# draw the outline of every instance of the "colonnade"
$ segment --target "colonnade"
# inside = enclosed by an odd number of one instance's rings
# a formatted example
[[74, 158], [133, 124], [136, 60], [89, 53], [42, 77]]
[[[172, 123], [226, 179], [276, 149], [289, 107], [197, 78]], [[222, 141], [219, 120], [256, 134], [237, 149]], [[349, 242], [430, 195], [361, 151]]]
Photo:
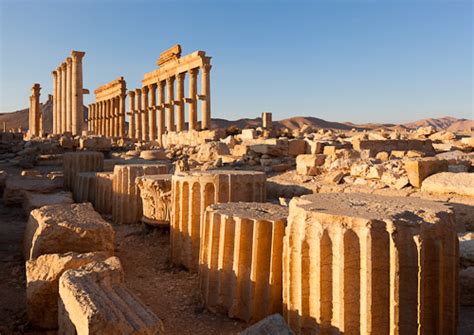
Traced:
[[53, 81], [53, 134], [62, 134], [66, 132], [70, 132], [74, 135], [80, 135], [82, 131], [84, 117], [83, 108], [83, 77], [82, 62], [85, 52], [77, 51], [71, 51], [71, 57], [67, 57], [65, 61], [54, 71], [52, 71]]

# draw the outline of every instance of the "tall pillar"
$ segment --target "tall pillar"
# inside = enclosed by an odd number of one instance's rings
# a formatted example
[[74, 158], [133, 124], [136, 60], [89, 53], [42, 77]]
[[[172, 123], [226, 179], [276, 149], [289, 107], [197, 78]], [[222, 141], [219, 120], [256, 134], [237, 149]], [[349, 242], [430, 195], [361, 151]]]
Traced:
[[176, 97], [175, 104], [177, 107], [177, 116], [176, 129], [179, 133], [179, 131], [183, 131], [185, 127], [185, 110], [184, 106], [185, 106], [183, 99], [184, 99], [184, 87], [185, 73], [180, 73], [175, 77], [177, 78], [176, 85]]
[[210, 129], [211, 125], [210, 106], [210, 70], [212, 66], [210, 64], [206, 64], [201, 67], [201, 111], [202, 115], [201, 124], [201, 128], [202, 130], [206, 129]]
[[167, 102], [166, 106], [167, 114], [167, 130], [168, 132], [175, 131], [174, 104], [174, 84], [175, 78], [173, 77], [169, 77], [166, 79], [167, 93]]
[[32, 94], [30, 97], [29, 120], [29, 128], [28, 132], [31, 137], [36, 136], [41, 136], [40, 132], [41, 128], [40, 123], [41, 119], [40, 102], [40, 90], [41, 88], [39, 84], [34, 84], [32, 87]]
[[66, 131], [68, 132], [72, 132], [72, 58], [67, 56], [66, 61], [66, 65], [67, 63], [66, 70]]
[[114, 124], [114, 118], [113, 120], [114, 115], [115, 103], [114, 99], [109, 99], [109, 111], [108, 130], [108, 135], [109, 137], [113, 137], [114, 133], [113, 134]]
[[92, 104], [89, 104], [87, 108], [88, 108], [87, 126], [87, 131], [89, 132], [91, 131], [92, 115]]
[[136, 116], [135, 123], [136, 126], [135, 135], [138, 140], [142, 140], [142, 127], [141, 108], [141, 96], [142, 92], [139, 88], [135, 90], [136, 100], [136, 107], [135, 118]]
[[61, 133], [63, 133], [67, 131], [67, 119], [66, 115], [67, 105], [66, 99], [67, 83], [67, 63], [62, 63], [61, 66], [61, 75], [62, 79], [61, 84], [61, 115], [62, 113], [61, 122]]
[[115, 137], [119, 137], [120, 129], [120, 98], [121, 97], [117, 96], [113, 98], [114, 102], [114, 109], [113, 128], [113, 136]]
[[105, 100], [104, 104], [105, 106], [105, 134], [103, 134], [107, 137], [110, 137], [110, 100]]
[[142, 107], [141, 111], [142, 127], [142, 134], [141, 138], [144, 142], [149, 140], [148, 135], [149, 124], [148, 123], [148, 92], [149, 90], [147, 86], [143, 86], [145, 87], [142, 87]]
[[118, 129], [119, 134], [118, 136], [123, 139], [124, 139], [126, 135], [125, 132], [125, 114], [126, 116], [125, 108], [125, 104], [126, 94], [124, 93], [118, 97], [119, 101], [119, 131]]
[[189, 130], [197, 130], [197, 103], [196, 99], [197, 91], [197, 78], [198, 70], [199, 69], [195, 68], [189, 71], [190, 76], [189, 79], [189, 96], [188, 101], [190, 106], [189, 111]]
[[106, 123], [107, 119], [106, 108], [106, 101], [102, 101], [100, 102], [101, 106], [101, 134], [102, 136], [106, 136]]
[[79, 135], [82, 133], [83, 121], [84, 117], [83, 110], [83, 77], [82, 60], [86, 52], [75, 51], [71, 51], [72, 59], [72, 129], [73, 135]]
[[54, 70], [53, 72], [52, 70], [53, 82], [53, 134], [57, 134], [57, 120], [58, 122], [57, 109], [58, 111], [57, 105], [58, 91], [57, 93], [58, 83], [57, 85], [58, 79], [58, 75], [56, 70]]
[[158, 142], [162, 147], [163, 143], [162, 139], [164, 132], [165, 125], [164, 108], [164, 85], [162, 81], [159, 81], [157, 85], [158, 85], [158, 107], [157, 105], [158, 113], [158, 121], [157, 132]]
[[131, 140], [136, 138], [135, 131], [135, 93], [134, 91], [130, 91], [128, 92], [129, 100], [129, 123], [128, 136]]
[[149, 85], [150, 96], [149, 115], [149, 140], [154, 142], [157, 138], [157, 123], [156, 125], [157, 120], [156, 113], [157, 113], [156, 104], [156, 96], [157, 84], [151, 84], [153, 85]]
[[56, 100], [57, 104], [56, 108], [57, 114], [57, 119], [56, 126], [57, 134], [61, 134], [62, 132], [62, 80], [63, 80], [61, 67], [59, 65], [56, 70], [57, 74], [57, 89], [56, 87], [57, 92], [57, 96]]

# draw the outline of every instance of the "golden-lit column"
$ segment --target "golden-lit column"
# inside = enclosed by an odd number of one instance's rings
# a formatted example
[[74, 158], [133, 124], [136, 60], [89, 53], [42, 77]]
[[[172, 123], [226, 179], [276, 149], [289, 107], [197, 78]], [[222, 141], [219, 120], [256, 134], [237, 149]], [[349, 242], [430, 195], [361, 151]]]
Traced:
[[184, 87], [185, 73], [180, 73], [175, 77], [177, 78], [176, 83], [176, 97], [175, 104], [177, 107], [177, 116], [176, 129], [179, 133], [179, 131], [183, 131], [185, 127], [185, 105], [183, 99], [184, 101]]
[[101, 106], [101, 134], [102, 136], [106, 136], [106, 123], [107, 119], [106, 110], [106, 101], [102, 101], [100, 102]]
[[72, 58], [67, 56], [66, 61], [67, 66], [66, 69], [66, 131], [71, 133], [72, 129]]
[[108, 98], [105, 102], [105, 124], [106, 122], [105, 131], [105, 135], [106, 137], [110, 137], [110, 132], [111, 128], [110, 126], [111, 102]]
[[91, 127], [92, 111], [92, 104], [90, 104], [87, 106], [88, 110], [87, 125], [87, 130], [88, 132], [91, 131]]
[[162, 139], [164, 132], [165, 125], [164, 104], [164, 83], [160, 80], [157, 85], [158, 91], [158, 105], [157, 103], [158, 115], [157, 136], [158, 143], [162, 146], [163, 144]]
[[58, 96], [58, 75], [56, 70], [54, 70], [53, 72], [52, 70], [53, 82], [53, 134], [57, 134], [57, 124], [58, 118], [57, 114], [58, 108], [57, 104]]
[[143, 86], [145, 87], [142, 87], [142, 107], [141, 111], [142, 127], [142, 134], [141, 138], [144, 142], [149, 140], [148, 135], [149, 126], [148, 117], [148, 94], [149, 90], [147, 86]]
[[202, 115], [201, 124], [201, 130], [210, 129], [211, 125], [210, 106], [210, 71], [212, 66], [210, 64], [206, 64], [201, 67], [201, 93], [202, 91], [201, 98], [201, 111]]
[[169, 77], [166, 79], [167, 93], [167, 102], [166, 107], [167, 113], [167, 131], [170, 132], [175, 131], [175, 127], [174, 106], [174, 82], [175, 80], [174, 75], [173, 77]]
[[135, 135], [138, 140], [142, 140], [142, 130], [141, 105], [141, 97], [142, 93], [141, 89], [137, 88], [135, 91], [136, 101], [136, 110], [135, 114], [136, 118], [135, 123], [136, 126]]
[[61, 133], [63, 133], [67, 131], [67, 104], [66, 100], [67, 82], [67, 63], [65, 62], [61, 64], [61, 72], [62, 76], [61, 87], [61, 110], [62, 114], [61, 121]]
[[189, 71], [190, 76], [189, 77], [189, 97], [187, 100], [189, 104], [189, 130], [197, 130], [197, 103], [196, 99], [197, 93], [197, 78], [198, 70], [199, 69], [195, 68]]
[[71, 126], [73, 135], [81, 135], [83, 126], [84, 115], [83, 106], [83, 73], [82, 60], [86, 52], [75, 51], [71, 51], [72, 61], [72, 96], [71, 119]]
[[113, 136], [114, 138], [114, 118], [115, 104], [115, 100], [116, 99], [112, 98], [110, 99], [109, 100], [109, 134], [108, 136], [112, 138]]
[[135, 91], [128, 91], [129, 101], [129, 121], [128, 136], [131, 140], [136, 138], [135, 131]]
[[94, 103], [95, 116], [94, 123], [94, 134], [97, 135], [99, 134], [99, 116], [100, 118], [99, 111], [99, 105], [96, 101], [96, 103]]
[[157, 137], [157, 117], [156, 112], [157, 114], [156, 103], [156, 98], [157, 84], [153, 84], [149, 85], [150, 98], [149, 105], [149, 140], [151, 141], [155, 141]]
[[115, 137], [119, 137], [120, 135], [120, 96], [117, 96], [113, 98], [114, 102], [114, 121], [113, 136]]
[[57, 119], [56, 126], [57, 134], [61, 134], [62, 132], [62, 80], [63, 80], [61, 67], [60, 66], [56, 68], [57, 76], [57, 100], [56, 98], [57, 105], [56, 110], [57, 108]]
[[119, 99], [119, 134], [120, 138], [124, 139], [126, 136], [125, 132], [126, 128], [125, 123], [125, 115], [126, 117], [125, 104], [126, 94], [122, 94], [118, 97]]

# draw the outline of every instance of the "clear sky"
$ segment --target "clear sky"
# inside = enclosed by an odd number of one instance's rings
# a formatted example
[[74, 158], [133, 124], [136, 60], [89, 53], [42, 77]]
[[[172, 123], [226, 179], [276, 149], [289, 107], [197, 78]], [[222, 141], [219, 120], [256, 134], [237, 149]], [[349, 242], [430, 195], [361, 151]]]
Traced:
[[[52, 90], [52, 71], [74, 50], [86, 51], [84, 62], [84, 87], [92, 90], [120, 76], [124, 76], [129, 89], [139, 87], [143, 74], [156, 68], [155, 62], [161, 52], [179, 42], [185, 54], [202, 49], [212, 56], [211, 86], [212, 96], [212, 117], [235, 119], [244, 117], [255, 118], [265, 111], [273, 112], [275, 119], [297, 116], [313, 116], [333, 121], [376, 122], [402, 122], [428, 117], [453, 116], [473, 119], [473, 1], [401, 0], [303, 1], [136, 1], [0, 0], [0, 111], [7, 112], [27, 107], [32, 83], [39, 82], [42, 87], [42, 102]], [[85, 104], [93, 102], [93, 95], [85, 96]]]

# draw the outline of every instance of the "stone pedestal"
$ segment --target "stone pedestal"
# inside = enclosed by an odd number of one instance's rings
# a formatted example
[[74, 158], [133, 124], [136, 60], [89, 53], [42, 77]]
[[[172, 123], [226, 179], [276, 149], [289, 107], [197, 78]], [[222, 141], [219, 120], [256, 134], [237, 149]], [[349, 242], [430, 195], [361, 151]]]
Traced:
[[202, 227], [199, 266], [199, 273], [201, 293], [206, 307], [212, 311], [226, 313], [229, 317], [241, 319], [247, 322], [254, 323], [273, 313], [281, 313], [282, 307], [282, 263], [283, 239], [288, 212], [287, 208], [267, 203], [226, 203], [210, 205], [206, 210]]
[[170, 223], [170, 218], [172, 209], [171, 196], [171, 175], [150, 175], [137, 178], [137, 184], [140, 190], [140, 195], [143, 205], [143, 212], [142, 221], [150, 225], [159, 226], [168, 226]]
[[195, 273], [198, 269], [201, 220], [205, 210], [210, 204], [243, 201], [263, 202], [266, 198], [266, 176], [264, 172], [224, 170], [210, 170], [208, 171], [196, 171], [173, 175], [173, 193], [172, 198], [174, 209], [171, 222], [171, 260], [174, 265], [183, 266]]
[[314, 334], [456, 334], [458, 306], [458, 242], [453, 211], [443, 204], [410, 198], [377, 196], [368, 194], [328, 194], [309, 195], [291, 200], [284, 243], [283, 264], [283, 288], [284, 316], [295, 333]]

